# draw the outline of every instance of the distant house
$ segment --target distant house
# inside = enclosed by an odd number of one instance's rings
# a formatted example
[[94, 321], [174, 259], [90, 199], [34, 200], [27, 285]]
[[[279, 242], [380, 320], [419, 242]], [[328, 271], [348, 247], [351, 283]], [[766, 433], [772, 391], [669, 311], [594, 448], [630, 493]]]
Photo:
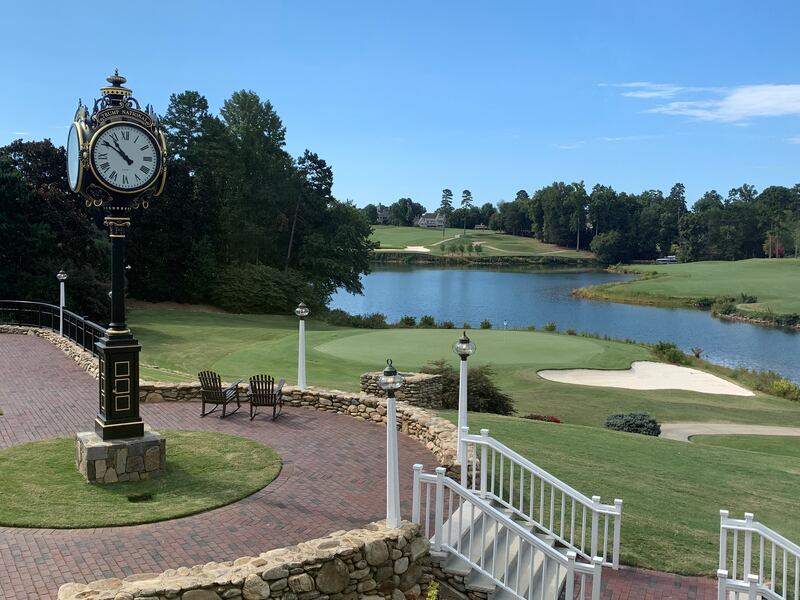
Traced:
[[379, 203], [377, 206], [377, 211], [376, 224], [385, 224], [389, 223], [390, 217], [389, 208], [384, 205]]
[[428, 228], [439, 228], [444, 226], [445, 222], [444, 215], [433, 213], [426, 213], [417, 217], [414, 223], [416, 226]]
[[486, 225], [482, 224], [476, 224], [473, 229], [476, 230], [488, 230], [488, 228]]

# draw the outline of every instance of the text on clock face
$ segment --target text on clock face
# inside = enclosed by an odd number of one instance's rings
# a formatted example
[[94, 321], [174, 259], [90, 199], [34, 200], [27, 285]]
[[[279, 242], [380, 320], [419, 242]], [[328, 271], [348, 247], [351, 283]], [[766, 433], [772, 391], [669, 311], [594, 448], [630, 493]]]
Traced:
[[124, 189], [132, 189], [141, 187], [151, 180], [156, 174], [157, 166], [157, 150], [151, 138], [139, 128], [127, 125], [118, 125], [107, 129], [97, 138], [94, 145], [92, 158], [95, 169], [100, 177], [113, 186]]

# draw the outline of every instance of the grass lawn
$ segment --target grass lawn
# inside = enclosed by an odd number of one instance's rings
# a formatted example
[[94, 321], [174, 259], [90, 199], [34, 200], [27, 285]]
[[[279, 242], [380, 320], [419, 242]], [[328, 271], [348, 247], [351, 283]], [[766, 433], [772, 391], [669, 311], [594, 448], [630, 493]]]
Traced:
[[[77, 528], [128, 525], [159, 521], [189, 515], [229, 504], [247, 496], [269, 484], [281, 471], [281, 459], [272, 449], [251, 440], [226, 434], [167, 430], [162, 432], [167, 440], [167, 467], [165, 476], [144, 481], [88, 485], [74, 466], [74, 438], [58, 438], [18, 445], [0, 451], [0, 526], [53, 528]], [[127, 496], [152, 494], [152, 500], [133, 502]]]
[[[795, 456], [775, 455], [715, 446], [666, 440], [587, 427], [541, 423], [521, 419], [470, 413], [470, 429], [488, 428], [491, 435], [587, 495], [600, 494], [607, 503], [620, 496], [624, 501], [622, 527], [621, 560], [624, 564], [686, 574], [713, 575], [717, 566], [719, 537], [719, 509], [729, 509], [734, 517], [740, 518], [744, 511], [754, 512], [757, 518], [792, 540], [800, 540], [800, 522], [796, 518], [796, 501], [800, 483], [800, 473]], [[442, 416], [457, 421], [455, 412], [447, 411]]]
[[800, 313], [800, 260], [790, 259], [751, 259], [749, 260], [724, 262], [716, 261], [663, 265], [633, 266], [629, 269], [648, 273], [657, 272], [659, 276], [649, 279], [597, 286], [589, 291], [591, 295], [616, 300], [649, 303], [683, 304], [697, 298], [721, 295], [738, 296], [742, 293], [758, 297], [758, 302], [754, 304], [739, 305], [739, 308], [780, 313]]
[[[633, 360], [653, 359], [647, 347], [544, 332], [486, 330], [473, 329], [469, 334], [478, 346], [472, 364], [492, 363], [499, 386], [514, 397], [519, 414], [535, 413], [555, 415], [568, 423], [602, 427], [608, 413], [642, 411], [651, 413], [660, 421], [685, 421], [748, 422], [759, 424], [800, 425], [800, 405], [759, 393], [754, 397], [721, 396], [681, 391], [641, 391], [571, 385], [542, 380], [536, 373], [541, 368], [628, 368]], [[149, 380], [194, 381], [198, 370], [215, 369], [228, 381], [264, 372], [296, 382], [297, 320], [293, 317], [193, 312], [180, 310], [140, 309], [130, 312], [131, 328], [142, 343], [142, 378]], [[361, 372], [380, 370], [389, 356], [400, 369], [412, 371], [433, 360], [444, 357], [457, 367], [458, 358], [450, 350], [460, 331], [436, 329], [400, 329], [368, 330], [333, 327], [312, 319], [307, 320], [307, 376], [308, 384], [357, 392]]]
[[[534, 256], [549, 255], [573, 258], [593, 259], [594, 255], [589, 252], [575, 250], [541, 242], [535, 239], [509, 235], [492, 231], [467, 230], [466, 237], [471, 243], [478, 243], [483, 246], [482, 256]], [[382, 225], [375, 225], [371, 240], [381, 242], [381, 249], [403, 249], [407, 246], [424, 246], [431, 249], [434, 254], [440, 254], [440, 244], [452, 244], [457, 236], [462, 236], [461, 241], [465, 240], [462, 228], [446, 228], [443, 237], [441, 229], [432, 229], [417, 227], [402, 227]]]
[[776, 456], [782, 456], [800, 458], [800, 437], [792, 436], [739, 435], [700, 435], [690, 437], [693, 443], [732, 448], [737, 450], [761, 453]]

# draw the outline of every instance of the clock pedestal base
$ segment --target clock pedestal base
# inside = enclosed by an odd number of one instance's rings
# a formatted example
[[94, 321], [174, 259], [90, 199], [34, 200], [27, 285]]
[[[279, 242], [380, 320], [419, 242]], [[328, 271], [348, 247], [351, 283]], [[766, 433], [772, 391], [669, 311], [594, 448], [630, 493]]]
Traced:
[[81, 432], [76, 434], [76, 467], [88, 483], [111, 483], [146, 480], [163, 474], [166, 464], [166, 440], [162, 435], [147, 428], [142, 436], [109, 440], [103, 440], [96, 432]]

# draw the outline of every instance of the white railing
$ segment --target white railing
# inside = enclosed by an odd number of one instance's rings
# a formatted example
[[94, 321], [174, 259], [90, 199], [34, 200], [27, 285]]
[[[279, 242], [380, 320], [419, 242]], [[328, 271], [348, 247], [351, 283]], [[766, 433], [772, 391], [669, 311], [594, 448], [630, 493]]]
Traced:
[[[445, 477], [445, 468], [437, 467], [435, 475], [422, 473], [422, 464], [414, 467], [412, 521], [421, 525], [426, 536], [432, 540], [432, 551], [438, 552], [446, 551], [456, 555], [471, 565], [472, 569], [492, 579], [495, 585], [510, 592], [521, 600], [558, 600], [560, 588], [555, 583], [564, 575], [565, 598], [579, 600], [600, 600], [602, 559], [597, 557], [589, 563], [579, 562], [574, 551], [563, 554], [455, 481]], [[509, 559], [511, 549], [516, 548], [516, 559]], [[553, 596], [544, 596], [548, 583]], [[540, 586], [534, 588], [534, 578]], [[520, 574], [527, 571], [524, 580]]]
[[620, 534], [623, 500], [615, 499], [613, 504], [602, 504], [600, 496], [587, 497], [490, 436], [487, 429], [481, 429], [481, 436], [470, 435], [467, 428], [462, 428], [462, 456], [469, 456], [469, 464], [461, 468], [461, 484], [466, 486], [471, 478], [470, 488], [482, 498], [495, 501], [525, 520], [537, 529], [554, 537], [562, 544], [588, 561], [600, 555], [604, 565], [619, 569]]
[[744, 519], [730, 519], [728, 510], [720, 510], [720, 548], [718, 576], [718, 600], [754, 600], [763, 598], [769, 600], [800, 600], [800, 547], [754, 519], [753, 513], [744, 513]]

